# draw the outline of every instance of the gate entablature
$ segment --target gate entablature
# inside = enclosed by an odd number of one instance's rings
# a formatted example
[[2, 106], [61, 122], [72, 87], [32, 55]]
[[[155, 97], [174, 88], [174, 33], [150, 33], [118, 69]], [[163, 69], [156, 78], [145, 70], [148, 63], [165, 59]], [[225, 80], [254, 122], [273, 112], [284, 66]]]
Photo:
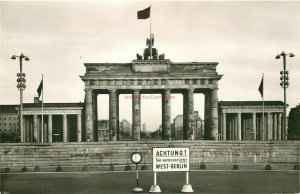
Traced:
[[85, 82], [85, 88], [98, 89], [108, 89], [112, 88], [129, 89], [157, 89], [161, 88], [163, 89], [167, 87], [170, 89], [183, 89], [188, 87], [197, 88], [218, 89], [218, 82], [222, 76], [217, 73], [216, 70], [218, 63], [215, 62], [211, 63], [200, 63], [196, 62], [188, 63], [172, 63], [169, 59], [163, 60], [133, 60], [132, 63], [88, 63], [84, 64], [86, 67], [86, 74], [80, 78]]
[[133, 140], [139, 140], [140, 136], [141, 123], [140, 116], [141, 112], [140, 105], [140, 94], [146, 91], [160, 92], [162, 96], [162, 139], [171, 139], [171, 98], [163, 98], [171, 95], [171, 92], [179, 92], [183, 94], [184, 104], [183, 110], [184, 116], [184, 120], [183, 139], [194, 139], [195, 124], [194, 107], [194, 93], [203, 93], [205, 96], [205, 135], [207, 139], [217, 139], [218, 135], [218, 96], [217, 98], [218, 82], [223, 76], [218, 74], [216, 70], [218, 62], [188, 62], [174, 63], [167, 59], [157, 59], [147, 60], [139, 59], [134, 60], [130, 63], [85, 63], [86, 71], [85, 75], [79, 77], [85, 82], [85, 133], [86, 141], [97, 141], [97, 95], [104, 92], [109, 94], [109, 136], [110, 140], [119, 140], [118, 132], [119, 95], [123, 91], [131, 91], [132, 96], [132, 112]]

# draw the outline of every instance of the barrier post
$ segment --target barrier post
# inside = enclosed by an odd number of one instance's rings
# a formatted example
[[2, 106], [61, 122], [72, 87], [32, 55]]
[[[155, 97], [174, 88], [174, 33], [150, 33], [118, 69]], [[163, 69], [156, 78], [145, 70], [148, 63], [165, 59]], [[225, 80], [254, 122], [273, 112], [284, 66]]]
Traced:
[[158, 172], [154, 171], [154, 185], [152, 185], [149, 191], [151, 193], [160, 193], [161, 191], [160, 187], [159, 186], [158, 184], [157, 186], [157, 173]]
[[182, 189], [181, 192], [190, 192], [188, 193], [193, 192], [195, 191], [193, 190], [191, 184], [189, 184], [189, 173], [187, 170], [186, 175], [186, 184], [184, 184]]

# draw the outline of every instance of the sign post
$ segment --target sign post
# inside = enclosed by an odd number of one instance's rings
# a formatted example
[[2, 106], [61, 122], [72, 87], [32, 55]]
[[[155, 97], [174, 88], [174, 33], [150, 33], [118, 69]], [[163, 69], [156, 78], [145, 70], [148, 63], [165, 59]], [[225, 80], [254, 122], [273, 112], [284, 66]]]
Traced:
[[186, 172], [186, 181], [182, 188], [181, 192], [193, 192], [193, 190], [191, 184], [189, 184], [189, 148], [185, 147], [170, 147], [158, 148], [154, 147], [153, 150], [153, 163], [154, 181], [154, 185], [151, 186], [151, 188], [149, 192], [161, 192], [161, 191], [158, 184], [157, 186], [157, 172], [172, 172], [179, 171]]
[[131, 160], [135, 165], [136, 163], [136, 186], [133, 190], [133, 192], [142, 192], [143, 190], [143, 189], [139, 187], [139, 181], [138, 168], [138, 164], [142, 161], [142, 157], [140, 153], [136, 152], [134, 152], [131, 156]]

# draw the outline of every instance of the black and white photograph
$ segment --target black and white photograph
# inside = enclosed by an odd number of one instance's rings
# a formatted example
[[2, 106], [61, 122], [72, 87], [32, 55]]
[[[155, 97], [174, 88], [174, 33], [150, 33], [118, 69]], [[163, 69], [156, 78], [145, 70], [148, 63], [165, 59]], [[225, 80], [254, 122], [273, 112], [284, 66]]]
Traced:
[[0, 194], [32, 194], [165, 193], [300, 193], [300, 1], [190, 1], [102, 0], [0, 1]]

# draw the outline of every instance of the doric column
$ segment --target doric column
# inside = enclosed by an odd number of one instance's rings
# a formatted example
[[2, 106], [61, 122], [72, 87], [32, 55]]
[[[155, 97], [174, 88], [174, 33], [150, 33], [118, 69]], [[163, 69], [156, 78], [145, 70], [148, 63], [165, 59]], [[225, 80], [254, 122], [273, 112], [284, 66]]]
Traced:
[[266, 130], [267, 132], [267, 140], [271, 140], [272, 136], [271, 135], [271, 113], [269, 112], [267, 112], [267, 120], [266, 118], [267, 122], [266, 120], [267, 124]]
[[262, 131], [262, 135], [261, 138], [262, 136], [261, 140], [267, 140], [268, 138], [267, 137], [266, 122], [267, 121], [266, 118], [266, 113], [262, 114], [262, 129], [261, 127]]
[[117, 139], [117, 123], [116, 106], [117, 108], [116, 90], [110, 90], [109, 93], [109, 130], [110, 140], [112, 141], [116, 141]]
[[31, 141], [33, 141], [33, 139], [34, 137], [37, 142], [38, 138], [37, 140], [38, 137], [38, 125], [37, 121], [38, 123], [37, 119], [37, 115], [35, 113], [33, 116], [33, 137]]
[[67, 124], [67, 116], [65, 113], [63, 116], [63, 142], [68, 142], [68, 134], [67, 127], [68, 129]]
[[237, 113], [237, 121], [238, 119], [237, 123], [238, 122], [237, 126], [238, 140], [241, 141], [242, 139], [242, 135], [241, 120], [241, 113]]
[[264, 139], [265, 134], [264, 130], [263, 121], [263, 116], [261, 113], [262, 116], [259, 117], [259, 126], [260, 132], [259, 130], [260, 135], [260, 139], [259, 140], [263, 141]]
[[210, 125], [211, 131], [211, 138], [215, 140], [219, 139], [218, 138], [218, 102], [217, 89], [212, 89], [211, 92], [211, 98], [210, 115], [211, 121]]
[[79, 114], [77, 116], [77, 142], [82, 142], [82, 123], [81, 116], [83, 115]]
[[132, 122], [133, 120], [132, 128], [132, 132], [133, 140], [138, 141], [140, 140], [140, 128], [141, 126], [140, 121], [141, 123], [140, 118], [141, 111], [140, 108], [140, 94], [139, 90], [133, 90], [132, 99]]
[[99, 138], [98, 137], [98, 118], [97, 105], [98, 101], [97, 103], [97, 98], [98, 92], [97, 94], [94, 90], [92, 94], [92, 99], [93, 103], [92, 101], [93, 115], [93, 135], [92, 135], [94, 143], [95, 142], [97, 142]]
[[117, 91], [116, 96], [116, 140], [119, 141], [120, 139], [120, 129], [119, 122], [120, 124], [119, 117], [119, 95]]
[[233, 140], [233, 122], [232, 118], [229, 117], [229, 140]]
[[278, 117], [277, 121], [278, 120], [277, 124], [278, 130], [278, 140], [282, 140], [282, 136], [283, 138], [282, 133], [282, 123], [281, 125], [282, 117], [282, 113], [278, 113], [277, 115]]
[[239, 136], [238, 129], [238, 114], [236, 113], [234, 125], [234, 132], [235, 130], [234, 134], [235, 132], [234, 139], [234, 140], [238, 140], [238, 134]]
[[205, 101], [204, 108], [205, 106], [204, 118], [204, 122], [205, 126], [203, 127], [205, 127], [204, 134], [205, 139], [211, 139], [210, 134], [210, 106], [211, 92], [209, 91], [207, 91], [204, 93], [205, 97]]
[[162, 92], [162, 139], [165, 140], [171, 140], [171, 98], [170, 100], [171, 94], [169, 89], [167, 89]]
[[93, 117], [93, 94], [92, 96], [93, 90], [91, 89], [85, 89], [85, 131], [85, 138], [87, 142], [93, 141], [93, 133], [94, 125], [93, 127], [94, 122]]
[[194, 140], [195, 134], [194, 135], [195, 129], [195, 121], [194, 104], [194, 91], [193, 89], [189, 89], [187, 92], [187, 129], [189, 130], [189, 134], [188, 139], [193, 140]]
[[52, 130], [53, 132], [52, 125], [52, 115], [50, 115], [52, 114], [48, 115], [48, 140], [49, 142], [53, 142], [52, 137]]
[[[23, 126], [22, 126], [20, 130], [20, 140], [22, 143], [26, 142], [25, 134], [25, 130]], [[22, 123], [24, 123], [24, 120], [21, 121], [21, 119], [19, 119], [19, 122], [21, 122], [20, 126]], [[20, 115], [19, 116], [20, 118]]]
[[183, 92], [183, 132], [182, 139], [184, 140], [188, 140], [189, 135], [189, 131], [187, 123], [188, 117], [187, 119], [188, 115], [187, 117], [188, 113], [188, 107], [187, 109], [188, 103], [187, 96], [186, 92]]
[[223, 120], [222, 125], [222, 140], [226, 140], [226, 113], [223, 113], [222, 116], [222, 122]]
[[252, 113], [252, 124], [253, 132], [252, 130], [253, 136], [252, 134], [252, 139], [255, 140], [257, 139], [257, 133], [256, 124], [257, 122], [256, 117], [256, 113]]
[[277, 114], [275, 113], [273, 113], [273, 140], [278, 140], [278, 136], [277, 123]]

